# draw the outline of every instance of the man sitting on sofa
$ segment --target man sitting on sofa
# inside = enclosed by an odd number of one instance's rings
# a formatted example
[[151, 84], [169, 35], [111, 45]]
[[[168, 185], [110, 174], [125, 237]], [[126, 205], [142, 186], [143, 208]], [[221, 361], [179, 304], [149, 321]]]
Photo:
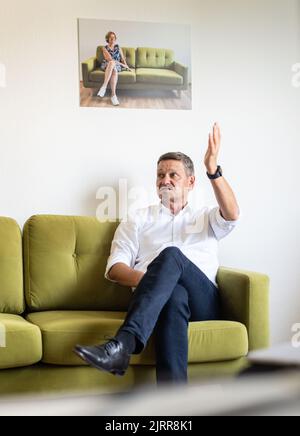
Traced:
[[116, 375], [124, 375], [129, 365], [131, 354], [139, 354], [144, 349], [151, 334], [155, 331], [156, 366], [157, 382], [187, 383], [188, 355], [188, 322], [214, 320], [219, 318], [219, 296], [216, 277], [219, 266], [217, 251], [219, 240], [231, 232], [239, 219], [239, 209], [234, 193], [222, 174], [221, 167], [217, 165], [221, 139], [219, 126], [215, 124], [209, 136], [209, 144], [204, 160], [208, 176], [211, 181], [219, 207], [193, 210], [188, 202], [188, 195], [195, 185], [195, 176], [194, 165], [190, 158], [182, 153], [168, 153], [159, 159], [157, 171], [157, 189], [161, 204], [136, 211], [127, 222], [123, 221], [116, 231], [107, 265], [105, 276], [111, 281], [133, 288], [133, 295], [126, 318], [116, 335], [105, 344], [92, 347], [77, 346], [75, 350], [80, 357], [92, 366]]

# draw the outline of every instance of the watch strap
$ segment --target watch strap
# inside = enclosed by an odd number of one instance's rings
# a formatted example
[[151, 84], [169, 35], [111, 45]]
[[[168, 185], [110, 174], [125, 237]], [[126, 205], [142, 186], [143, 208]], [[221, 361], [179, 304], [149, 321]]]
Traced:
[[217, 170], [215, 174], [209, 174], [207, 171], [207, 175], [210, 180], [214, 180], [220, 177], [222, 177], [222, 175], [223, 175], [221, 166], [219, 165], [217, 168]]

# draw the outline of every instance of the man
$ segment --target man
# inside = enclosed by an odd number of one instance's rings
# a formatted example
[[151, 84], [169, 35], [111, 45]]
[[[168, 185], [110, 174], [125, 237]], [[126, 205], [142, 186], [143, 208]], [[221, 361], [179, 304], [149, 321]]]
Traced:
[[222, 174], [218, 161], [221, 139], [220, 128], [216, 123], [209, 137], [209, 144], [204, 160], [208, 176], [211, 181], [219, 207], [193, 211], [188, 202], [188, 195], [195, 185], [195, 175], [193, 163], [189, 157], [181, 153], [168, 153], [159, 159], [157, 171], [157, 191], [161, 201], [159, 205], [138, 210], [127, 222], [122, 222], [116, 231], [107, 265], [105, 276], [110, 280], [133, 288], [133, 295], [125, 321], [115, 336], [105, 344], [92, 347], [77, 346], [75, 350], [79, 356], [92, 366], [116, 375], [124, 375], [129, 365], [131, 354], [140, 354], [145, 347], [150, 336], [154, 332], [155, 338], [157, 382], [187, 382], [188, 354], [188, 323], [194, 321], [215, 320], [219, 318], [219, 297], [216, 277], [219, 266], [217, 254], [218, 241], [232, 231], [238, 221], [240, 212], [234, 193]]

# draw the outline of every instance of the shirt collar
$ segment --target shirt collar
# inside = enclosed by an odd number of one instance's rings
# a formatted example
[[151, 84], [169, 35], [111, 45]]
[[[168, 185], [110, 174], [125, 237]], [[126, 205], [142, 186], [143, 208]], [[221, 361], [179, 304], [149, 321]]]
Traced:
[[160, 202], [159, 207], [160, 208], [160, 212], [164, 213], [173, 217], [175, 217], [183, 215], [189, 212], [191, 212], [191, 207], [189, 203], [176, 215], [173, 214], [170, 209], [163, 205], [162, 202]]

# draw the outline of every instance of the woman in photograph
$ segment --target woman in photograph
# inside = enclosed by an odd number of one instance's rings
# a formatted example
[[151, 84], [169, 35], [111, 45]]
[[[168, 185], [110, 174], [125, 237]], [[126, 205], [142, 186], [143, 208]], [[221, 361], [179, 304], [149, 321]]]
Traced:
[[118, 75], [121, 71], [126, 70], [132, 71], [129, 67], [123, 52], [120, 46], [116, 43], [117, 37], [114, 32], [110, 32], [106, 35], [106, 39], [107, 45], [103, 49], [103, 53], [104, 59], [101, 64], [101, 68], [105, 73], [105, 79], [103, 84], [98, 94], [99, 97], [104, 97], [106, 93], [107, 87], [110, 81], [112, 94], [111, 99], [113, 105], [118, 107], [119, 103], [118, 98], [116, 94], [116, 90], [118, 81]]

